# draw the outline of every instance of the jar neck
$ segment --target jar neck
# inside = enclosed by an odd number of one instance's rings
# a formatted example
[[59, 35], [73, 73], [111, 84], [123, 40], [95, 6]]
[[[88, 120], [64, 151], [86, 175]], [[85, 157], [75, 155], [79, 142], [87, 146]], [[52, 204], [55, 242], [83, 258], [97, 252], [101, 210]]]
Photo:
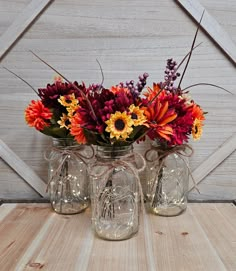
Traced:
[[114, 146], [110, 145], [112, 146], [97, 146], [97, 152], [96, 154], [97, 158], [104, 159], [119, 159], [125, 156], [129, 156], [133, 154], [133, 145], [123, 146]]
[[63, 148], [64, 147], [78, 147], [81, 145], [77, 143], [77, 141], [72, 138], [52, 138], [52, 143], [53, 147]]

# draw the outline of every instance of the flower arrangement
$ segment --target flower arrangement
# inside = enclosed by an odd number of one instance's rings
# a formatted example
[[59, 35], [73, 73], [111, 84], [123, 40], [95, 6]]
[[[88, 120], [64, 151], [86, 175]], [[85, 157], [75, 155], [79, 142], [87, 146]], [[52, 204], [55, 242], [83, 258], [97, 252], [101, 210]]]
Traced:
[[199, 105], [193, 101], [189, 95], [188, 91], [184, 91], [180, 87], [176, 87], [174, 84], [176, 80], [180, 75], [177, 71], [177, 62], [172, 59], [168, 59], [165, 74], [164, 82], [156, 83], [153, 84], [153, 88], [148, 87], [148, 91], [144, 94], [146, 98], [146, 106], [144, 110], [144, 114], [147, 119], [149, 130], [147, 134], [151, 140], [157, 140], [158, 144], [164, 147], [180, 145], [188, 142], [190, 136], [192, 136], [194, 140], [201, 139], [203, 122], [205, 119], [205, 113]]
[[[60, 75], [53, 84], [49, 84], [44, 88], [35, 91], [41, 100], [32, 101], [25, 111], [25, 119], [29, 126], [34, 127], [41, 132], [47, 135], [64, 138], [69, 137], [76, 139], [81, 144], [108, 145], [116, 145], [120, 146], [132, 144], [133, 142], [145, 139], [146, 133], [151, 140], [156, 140], [161, 146], [166, 147], [181, 145], [188, 142], [191, 134], [195, 140], [200, 138], [202, 133], [203, 122], [205, 118], [202, 108], [190, 98], [188, 88], [199, 85], [209, 85], [217, 87], [216, 85], [205, 83], [196, 84], [184, 89], [180, 87], [193, 51], [196, 48], [201, 44], [195, 45], [196, 38], [200, 26], [201, 20], [200, 20], [190, 51], [184, 58], [179, 65], [172, 59], [168, 59], [166, 67], [164, 81], [157, 83], [153, 83], [153, 87], [147, 87], [147, 90], [142, 93], [145, 87], [148, 74], [146, 73], [140, 76], [137, 84], [133, 81], [122, 82], [109, 88], [105, 88], [102, 84], [92, 84], [87, 87], [83, 81], [80, 85], [76, 82], [72, 83], [45, 61], [32, 52], [36, 57]], [[187, 58], [187, 62], [179, 82], [178, 86], [175, 85], [176, 79], [180, 77], [179, 68]], [[29, 85], [26, 81], [15, 74], [18, 77]], [[67, 81], [63, 82], [62, 78]]]
[[144, 109], [141, 110], [143, 99], [139, 96], [146, 83], [147, 73], [139, 77], [139, 81], [135, 86], [133, 81], [120, 84], [107, 89], [98, 84], [93, 84], [86, 88], [83, 82], [80, 86], [77, 82], [71, 83], [63, 82], [61, 77], [57, 77], [54, 83], [38, 90], [37, 94], [41, 100], [32, 100], [25, 112], [25, 119], [29, 126], [34, 127], [41, 132], [47, 135], [64, 138], [69, 137], [74, 137], [80, 144], [111, 145], [115, 144], [122, 145], [127, 145], [132, 143], [139, 138], [148, 128], [147, 120], [144, 114]]

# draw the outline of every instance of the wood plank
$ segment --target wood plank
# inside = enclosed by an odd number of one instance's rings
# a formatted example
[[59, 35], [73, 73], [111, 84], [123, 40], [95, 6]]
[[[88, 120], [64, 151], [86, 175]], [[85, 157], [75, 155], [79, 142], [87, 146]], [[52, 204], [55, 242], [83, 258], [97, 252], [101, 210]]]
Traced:
[[10, 26], [0, 37], [0, 61], [6, 53], [12, 46], [17, 40], [33, 22], [39, 15], [47, 6], [53, 0], [32, 0], [28, 6], [24, 9], [22, 13], [20, 13]]
[[191, 207], [193, 214], [196, 218], [205, 232], [209, 240], [214, 247], [227, 269], [228, 270], [236, 270], [236, 262], [235, 258], [236, 252], [236, 222], [235, 224], [236, 216], [236, 210], [235, 206], [231, 205], [213, 204], [192, 204]]
[[12, 203], [13, 204], [5, 204], [1, 206], [0, 207], [0, 221], [4, 219], [17, 205]]
[[[138, 234], [130, 239], [122, 241], [116, 242], [108, 241], [97, 238], [94, 239], [94, 243], [90, 258], [90, 259], [87, 271], [91, 271], [95, 270], [98, 271], [109, 270], [140, 271], [147, 270], [154, 271], [153, 269], [149, 269], [150, 265], [148, 263], [148, 257], [146, 249], [143, 218], [141, 214], [140, 228]], [[148, 241], [152, 242], [151, 240]]]
[[35, 270], [36, 265], [44, 270], [77, 270], [87, 270], [86, 266], [87, 266], [90, 256], [90, 250], [89, 248], [93, 246], [93, 241], [94, 235], [91, 228], [91, 220], [90, 218], [91, 214], [89, 210], [86, 211], [77, 215], [59, 215], [53, 212], [51, 215], [53, 222], [42, 237], [39, 235], [34, 239], [32, 244], [33, 248], [33, 252], [29, 247], [16, 267], [22, 268], [25, 270]]
[[[26, 205], [28, 204], [18, 204], [16, 209], [15, 207], [1, 222], [0, 225], [0, 234], [1, 238], [0, 247], [0, 262], [1, 270], [14, 270], [18, 260], [22, 257], [34, 238], [40, 231], [43, 226], [47, 221], [49, 217], [51, 212], [49, 204], [42, 204], [39, 206], [36, 204]], [[2, 208], [1, 206], [0, 213]]]
[[[36, 269], [64, 271], [81, 270], [95, 271], [112, 270], [136, 271], [151, 270], [163, 270], [168, 271], [179, 270], [198, 271], [207, 270], [217, 271], [236, 270], [235, 258], [236, 252], [236, 207], [232, 204], [225, 203], [215, 204], [205, 204], [193, 203], [188, 205], [187, 211], [178, 217], [160, 217], [150, 214], [141, 215], [140, 228], [138, 234], [130, 239], [118, 242], [106, 241], [96, 237], [91, 227], [91, 213], [89, 209], [79, 215], [59, 215], [53, 212], [49, 204], [19, 204], [15, 205], [5, 204], [0, 207], [0, 216], [2, 220], [0, 224], [0, 265], [3, 270], [25, 270], [32, 271]], [[150, 253], [147, 249], [147, 236], [145, 231], [149, 233], [149, 240], [153, 265], [150, 262]], [[143, 221], [145, 216], [148, 222]]]
[[193, 204], [189, 204], [186, 212], [179, 216], [175, 217], [166, 217], [150, 216], [151, 226], [151, 232], [152, 236], [156, 267], [157, 270], [173, 271], [174, 270], [193, 270], [197, 271], [208, 270], [217, 270], [222, 271], [226, 270], [225, 265], [215, 250], [215, 248], [209, 241], [200, 224], [196, 220], [191, 211]]
[[176, 0], [198, 23], [203, 12], [205, 10], [204, 16], [201, 25], [202, 27], [210, 36], [225, 53], [236, 66], [236, 46], [226, 31], [220, 25], [217, 21], [217, 20], [213, 18], [197, 0], [191, 1], [193, 0]]
[[0, 157], [11, 166], [13, 170], [17, 172], [24, 180], [42, 196], [46, 198], [48, 196], [46, 193], [46, 185], [37, 175], [30, 167], [13, 152], [0, 138]]
[[[236, 134], [231, 137], [221, 146], [211, 155], [207, 158], [207, 160], [202, 163], [199, 167], [192, 172], [193, 177], [197, 185], [198, 184], [199, 184], [209, 173], [223, 161], [233, 152], [235, 151], [236, 147]], [[194, 184], [193, 182], [190, 186], [189, 191], [190, 191], [194, 188]]]

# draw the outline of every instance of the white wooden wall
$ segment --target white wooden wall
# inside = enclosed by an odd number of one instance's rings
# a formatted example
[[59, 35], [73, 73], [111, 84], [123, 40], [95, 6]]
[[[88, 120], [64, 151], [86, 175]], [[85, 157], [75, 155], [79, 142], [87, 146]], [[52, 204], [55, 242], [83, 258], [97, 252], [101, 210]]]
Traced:
[[[31, 99], [37, 98], [33, 91], [1, 67], [6, 66], [24, 78], [36, 88], [44, 86], [53, 80], [54, 73], [36, 59], [28, 50], [32, 50], [41, 56], [72, 80], [83, 80], [87, 83], [101, 81], [101, 75], [95, 58], [100, 60], [105, 76], [105, 83], [107, 87], [122, 81], [136, 79], [140, 73], [146, 72], [150, 74], [149, 83], [162, 80], [167, 57], [173, 57], [179, 62], [189, 50], [196, 27], [196, 23], [176, 1], [168, 0], [97, 0], [56, 0], [47, 6], [48, 0], [0, 0], [0, 124], [0, 187], [0, 199], [36, 199], [41, 197], [27, 182], [32, 184], [44, 195], [44, 187], [40, 180], [47, 181], [47, 165], [43, 158], [43, 152], [50, 142], [50, 138], [25, 125], [24, 110]], [[236, 199], [236, 102], [235, 51], [225, 53], [209, 35], [201, 30], [196, 41], [204, 43], [194, 53], [184, 80], [183, 86], [201, 82], [206, 82], [222, 85], [235, 95], [207, 86], [192, 89], [192, 96], [208, 113], [202, 140], [192, 143], [195, 152], [190, 162], [195, 178], [199, 183], [200, 195], [192, 189], [189, 199]], [[234, 43], [236, 42], [236, 1], [201, 0], [202, 5], [211, 16], [215, 18]], [[136, 147], [142, 152], [149, 146], [147, 142]], [[198, 0], [180, 1], [181, 3], [196, 4]], [[230, 44], [221, 38], [221, 44]], [[214, 23], [210, 28], [214, 32]], [[37, 16], [41, 9], [41, 15]]]

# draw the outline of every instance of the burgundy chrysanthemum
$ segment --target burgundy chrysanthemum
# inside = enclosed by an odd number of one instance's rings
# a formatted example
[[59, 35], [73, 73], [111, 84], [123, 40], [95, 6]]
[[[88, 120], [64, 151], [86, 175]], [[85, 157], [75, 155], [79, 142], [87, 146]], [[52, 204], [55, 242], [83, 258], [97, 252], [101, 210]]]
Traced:
[[103, 133], [106, 126], [105, 121], [109, 119], [111, 114], [114, 114], [116, 111], [123, 112], [127, 110], [131, 104], [136, 104], [132, 95], [124, 88], [116, 86], [118, 87], [112, 87], [111, 90], [103, 88], [99, 90], [87, 91], [87, 97], [91, 103], [96, 116], [96, 120], [94, 117], [89, 106], [87, 101], [83, 99], [79, 102], [80, 106], [78, 110], [80, 114], [83, 121], [81, 125], [83, 127], [96, 132]]
[[60, 107], [60, 104], [58, 102], [58, 98], [61, 96], [68, 95], [74, 93], [75, 97], [76, 98], [80, 96], [81, 95], [79, 90], [78, 90], [72, 85], [74, 84], [80, 89], [85, 92], [85, 88], [84, 84], [80, 85], [76, 82], [72, 83], [66, 83], [58, 81], [57, 81], [53, 84], [48, 84], [46, 88], [42, 88], [38, 89], [39, 97], [41, 98], [42, 102], [46, 107], [51, 108], [55, 108]]

